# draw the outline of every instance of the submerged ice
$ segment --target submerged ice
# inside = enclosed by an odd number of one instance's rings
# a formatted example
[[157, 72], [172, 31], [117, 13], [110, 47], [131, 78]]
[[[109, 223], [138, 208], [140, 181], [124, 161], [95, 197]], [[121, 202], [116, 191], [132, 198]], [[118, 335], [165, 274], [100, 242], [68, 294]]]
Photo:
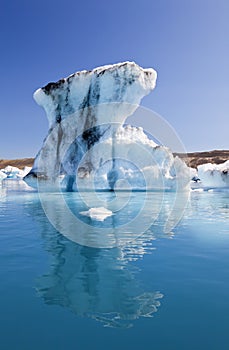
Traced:
[[157, 74], [152, 68], [144, 69], [133, 62], [125, 62], [112, 65], [100, 67], [90, 71], [78, 72], [55, 83], [51, 83], [36, 91], [34, 95], [36, 102], [44, 108], [47, 114], [49, 122], [49, 131], [41, 149], [36, 158], [32, 169], [24, 180], [29, 184], [35, 187], [37, 182], [46, 188], [54, 187], [61, 185], [66, 191], [91, 189], [102, 190], [125, 189], [162, 189], [166, 188], [173, 189], [177, 187], [177, 181], [180, 180], [179, 187], [186, 187], [190, 177], [188, 168], [178, 157], [174, 158], [171, 151], [167, 148], [158, 145], [147, 137], [142, 128], [124, 125], [126, 118], [134, 113], [143, 97], [155, 88]]

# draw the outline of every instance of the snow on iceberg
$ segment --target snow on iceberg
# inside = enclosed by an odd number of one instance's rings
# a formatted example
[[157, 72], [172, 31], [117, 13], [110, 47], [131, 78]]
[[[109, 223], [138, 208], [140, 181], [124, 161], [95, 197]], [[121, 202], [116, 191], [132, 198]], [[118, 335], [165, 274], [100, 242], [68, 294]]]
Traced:
[[227, 161], [221, 164], [214, 164], [210, 163], [204, 164], [198, 166], [198, 175], [201, 181], [201, 187], [208, 188], [216, 188], [229, 187], [229, 160], [227, 160]]
[[47, 114], [50, 126], [48, 134], [41, 149], [36, 158], [32, 169], [24, 180], [30, 185], [36, 187], [37, 183], [44, 184], [44, 188], [49, 188], [61, 185], [66, 191], [92, 189], [100, 190], [129, 189], [162, 189], [166, 188], [171, 189], [176, 188], [178, 179], [182, 179], [182, 186], [185, 187], [189, 181], [190, 174], [187, 166], [178, 157], [174, 158], [171, 152], [168, 148], [158, 145], [147, 137], [141, 128], [124, 125], [126, 118], [134, 113], [143, 97], [155, 88], [157, 74], [152, 68], [144, 69], [133, 62], [125, 62], [112, 65], [100, 67], [90, 71], [78, 72], [55, 83], [51, 83], [33, 93], [36, 102], [44, 108]]

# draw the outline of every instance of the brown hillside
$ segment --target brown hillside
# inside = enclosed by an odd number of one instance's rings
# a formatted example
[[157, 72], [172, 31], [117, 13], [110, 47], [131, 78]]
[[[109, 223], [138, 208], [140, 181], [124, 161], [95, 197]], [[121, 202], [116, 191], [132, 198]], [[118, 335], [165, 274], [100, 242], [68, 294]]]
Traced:
[[212, 151], [198, 152], [183, 154], [174, 154], [177, 155], [185, 161], [188, 166], [195, 168], [199, 165], [206, 163], [212, 163], [219, 164], [224, 162], [229, 159], [229, 150], [214, 150]]
[[20, 159], [8, 160], [6, 159], [0, 160], [0, 169], [2, 169], [9, 165], [17, 167], [20, 169], [22, 169], [26, 166], [32, 167], [34, 160], [34, 158], [23, 158], [25, 159]]

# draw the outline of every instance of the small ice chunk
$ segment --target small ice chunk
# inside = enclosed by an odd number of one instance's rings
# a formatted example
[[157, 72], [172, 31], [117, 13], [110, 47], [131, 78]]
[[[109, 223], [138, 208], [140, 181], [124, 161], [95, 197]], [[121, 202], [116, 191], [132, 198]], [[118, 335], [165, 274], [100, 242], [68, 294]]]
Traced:
[[202, 188], [195, 188], [190, 191], [194, 192], [202, 192], [205, 190]]
[[113, 215], [113, 212], [103, 207], [94, 207], [96, 208], [91, 208], [87, 211], [83, 211], [79, 213], [82, 215], [87, 216], [94, 220], [100, 221], [104, 221], [107, 217], [109, 217]]

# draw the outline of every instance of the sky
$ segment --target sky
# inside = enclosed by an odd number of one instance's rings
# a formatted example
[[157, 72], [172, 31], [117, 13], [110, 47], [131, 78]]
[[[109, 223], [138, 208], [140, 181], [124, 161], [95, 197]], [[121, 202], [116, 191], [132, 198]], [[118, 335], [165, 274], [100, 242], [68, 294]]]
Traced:
[[142, 105], [156, 112], [168, 121], [178, 134], [188, 152], [218, 149], [229, 149], [229, 4], [228, 0], [105, 0], [90, 1], [66, 0], [35, 0], [0, 0], [0, 77], [1, 81], [0, 102], [0, 159], [5, 158], [11, 159], [36, 156], [48, 131], [47, 118], [42, 108], [37, 105], [33, 99], [33, 92], [38, 88], [80, 70], [94, 68], [98, 66], [125, 61], [134, 61], [143, 67], [153, 67], [158, 73], [157, 87], [153, 92], [142, 100]]

